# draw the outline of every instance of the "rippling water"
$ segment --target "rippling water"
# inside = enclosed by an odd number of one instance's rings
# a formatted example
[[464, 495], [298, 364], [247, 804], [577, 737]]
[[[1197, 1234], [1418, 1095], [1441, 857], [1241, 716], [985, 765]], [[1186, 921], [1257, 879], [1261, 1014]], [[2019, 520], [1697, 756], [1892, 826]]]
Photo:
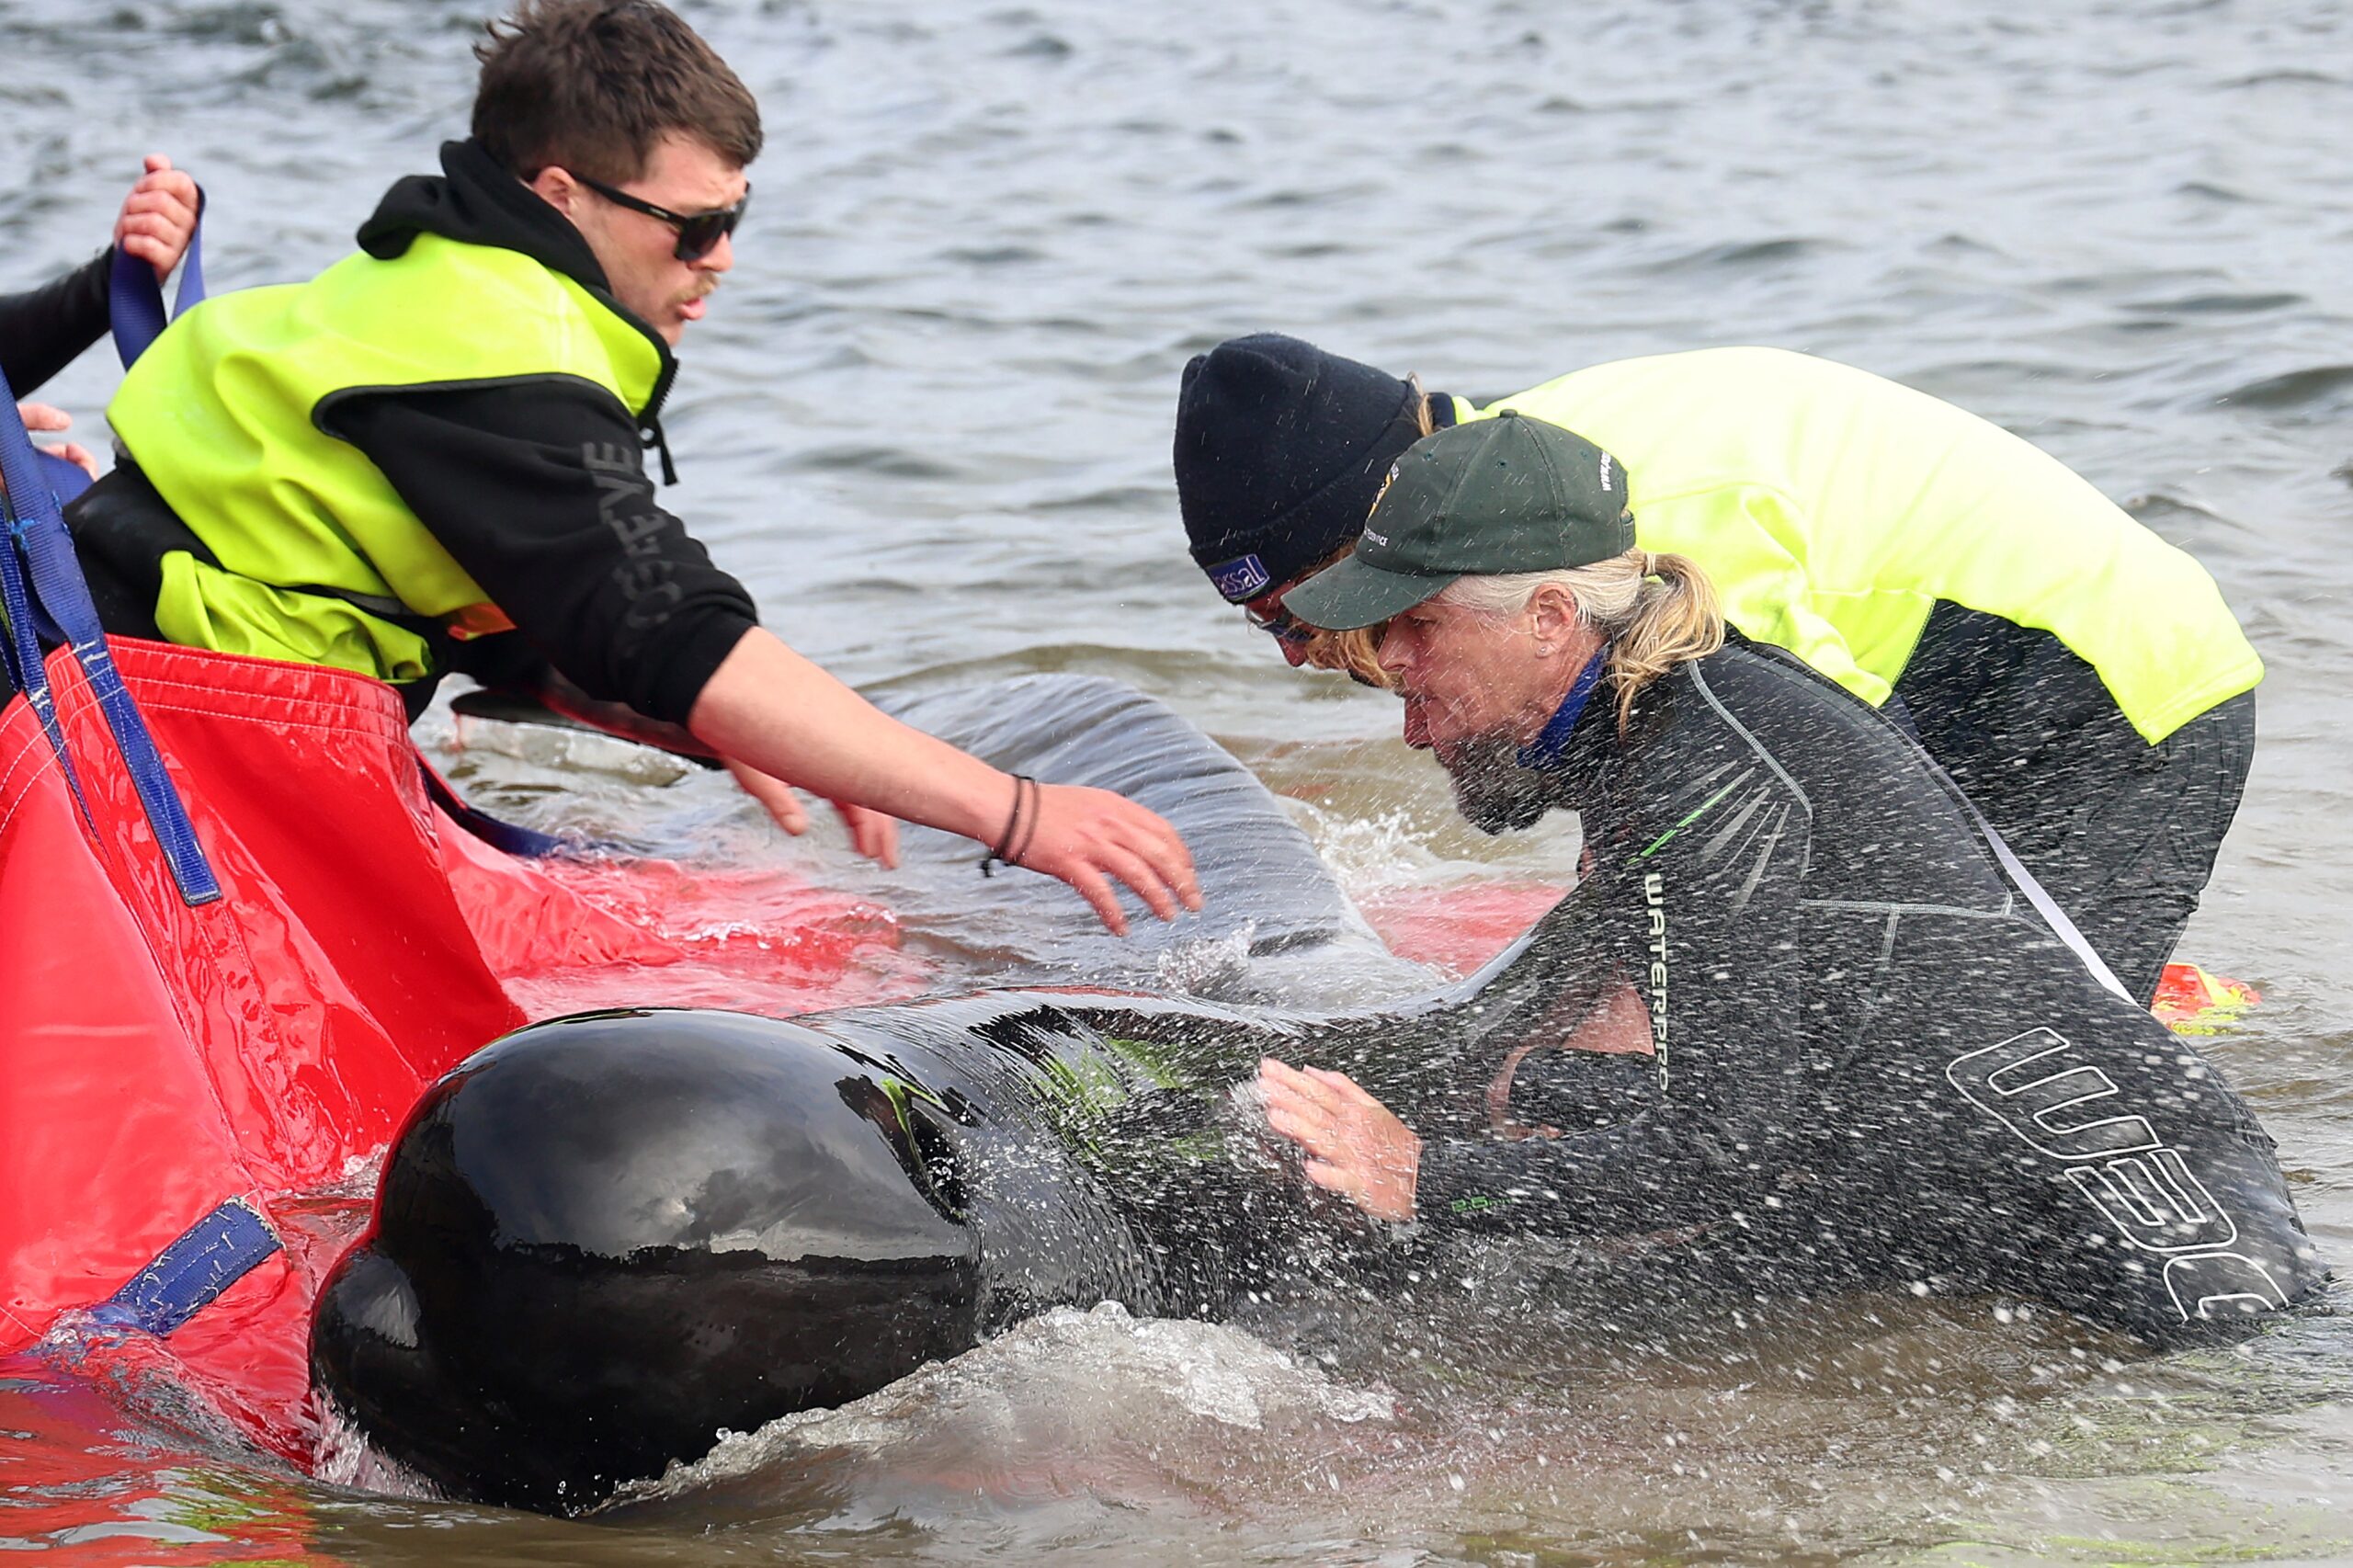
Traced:
[[[1395, 743], [1393, 706], [1338, 681], [1298, 678], [1207, 591], [1181, 551], [1165, 454], [1176, 374], [1187, 356], [1232, 333], [1274, 326], [1465, 394], [1494, 396], [1596, 359], [1709, 344], [1769, 342], [1845, 358], [1962, 403], [2043, 443], [2211, 566], [2269, 662], [2251, 792], [2186, 952], [2264, 987], [2266, 1004], [2215, 1052], [2269, 1122], [2323, 1251], [2353, 1260], [2353, 978], [2343, 960], [2353, 876], [2346, 582], [2353, 570], [2353, 25], [2331, 4], [2120, 1], [1964, 14], [1928, 3], [1201, 0], [1191, 6], [726, 3], [687, 7], [763, 99], [772, 137], [735, 273], [689, 341], [671, 427], [687, 481], [673, 499], [790, 641], [870, 688], [908, 690], [1042, 669], [1112, 674], [1172, 701], [1281, 789], [1358, 895], [1561, 872], [1561, 838], [1482, 843], [1452, 823], [1434, 772]], [[2353, 1342], [2331, 1316], [2297, 1321], [2238, 1352], [2147, 1360], [2056, 1324], [1998, 1322], [1983, 1303], [1890, 1302], [1688, 1336], [1635, 1301], [1620, 1324], [1528, 1326], [1507, 1289], [1440, 1281], [1413, 1313], [1213, 1328], [1065, 1312], [852, 1407], [737, 1441], [596, 1526], [372, 1496], [245, 1455], [171, 1392], [0, 1386], [0, 1545], [73, 1545], [91, 1561], [572, 1562], [1110, 1560], [1412, 1562], [2203, 1561], [2353, 1558]], [[0, 2], [0, 287], [25, 287], [93, 249], [142, 152], [170, 150], [206, 181], [215, 286], [293, 279], [337, 257], [381, 188], [463, 124], [475, 11], [436, 0]], [[534, 820], [813, 870], [889, 900], [894, 887], [819, 845], [779, 846], [722, 787], [471, 732], [453, 766], [501, 808]], [[948, 978], [1056, 954], [1019, 930], [940, 938]], [[93, 425], [112, 377], [95, 355], [49, 391]], [[908, 908], [954, 896], [919, 879]]]

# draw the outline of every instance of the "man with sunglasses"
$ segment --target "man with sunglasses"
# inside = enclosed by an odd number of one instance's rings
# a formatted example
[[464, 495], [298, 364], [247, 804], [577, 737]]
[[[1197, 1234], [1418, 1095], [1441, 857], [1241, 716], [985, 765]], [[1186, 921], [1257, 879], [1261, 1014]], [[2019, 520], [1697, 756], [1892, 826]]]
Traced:
[[679, 17], [653, 0], [523, 0], [513, 19], [489, 28], [470, 139], [443, 146], [440, 175], [398, 181], [358, 232], [359, 251], [306, 283], [216, 297], [175, 324], [132, 369], [108, 412], [124, 460], [74, 507], [70, 519], [108, 630], [231, 653], [339, 667], [391, 682], [415, 715], [448, 670], [521, 687], [561, 682], [642, 718], [687, 727], [791, 832], [804, 824], [788, 781], [835, 802], [861, 852], [894, 863], [896, 817], [965, 835], [1076, 886], [1115, 931], [1125, 927], [1110, 882], [1123, 881], [1165, 919], [1199, 897], [1183, 844], [1160, 817], [1108, 791], [1028, 785], [884, 716], [759, 626], [751, 597], [655, 500], [643, 452], [675, 478], [659, 416], [677, 369], [672, 351], [729, 269], [762, 133], [757, 106], [738, 78]]

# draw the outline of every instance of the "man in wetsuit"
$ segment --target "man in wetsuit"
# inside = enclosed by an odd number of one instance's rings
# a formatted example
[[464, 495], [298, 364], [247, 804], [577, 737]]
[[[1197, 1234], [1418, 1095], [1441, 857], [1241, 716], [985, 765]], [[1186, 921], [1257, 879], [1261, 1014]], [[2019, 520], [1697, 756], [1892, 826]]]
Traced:
[[[153, 266], [160, 281], [177, 267], [197, 225], [199, 198], [193, 179], [162, 154], [151, 154], [118, 215], [112, 244], [85, 265], [39, 289], [0, 296], [0, 371], [18, 396], [35, 391], [108, 332], [111, 262], [117, 248]], [[40, 434], [63, 431], [70, 422], [62, 411], [43, 403], [23, 403], [17, 408], [28, 428]], [[67, 443], [55, 449], [96, 476], [96, 460], [79, 444]]]
[[1339, 662], [1347, 645], [1315, 641], [1282, 612], [1283, 590], [1348, 546], [1391, 462], [1421, 434], [1514, 410], [1579, 431], [1629, 465], [1640, 545], [1691, 557], [1717, 585], [1730, 624], [1747, 639], [1786, 649], [1858, 697], [1899, 714], [2069, 915], [2129, 992], [2146, 1005], [2209, 877], [2247, 778], [2260, 663], [2207, 573], [2044, 452], [1959, 408], [1863, 371], [1779, 349], [1714, 348], [1593, 366], [1480, 408], [1274, 334], [1232, 340], [1188, 364], [1179, 403], [1174, 465], [1193, 555], [1223, 595], [1283, 640], [1290, 662]]
[[134, 367], [108, 414], [126, 460], [68, 516], [108, 631], [224, 652], [335, 666], [392, 683], [415, 714], [447, 670], [529, 684], [548, 665], [590, 697], [690, 731], [791, 831], [802, 818], [788, 782], [836, 802], [860, 850], [892, 861], [897, 817], [968, 835], [1075, 886], [1114, 931], [1125, 925], [1111, 882], [1124, 882], [1164, 919], [1199, 898], [1181, 840], [1157, 815], [1108, 791], [1027, 784], [887, 717], [759, 626], [750, 597], [655, 500], [642, 453], [650, 445], [672, 478], [659, 415], [677, 367], [672, 351], [728, 269], [762, 134], [756, 104], [733, 72], [675, 14], [652, 0], [527, 0], [485, 42], [471, 139], [444, 146], [441, 175], [399, 181], [358, 233], [361, 251], [304, 284], [216, 297], [173, 325]]
[[1580, 985], [1534, 999], [1553, 1011], [1465, 1091], [1486, 1116], [1480, 1136], [1441, 1127], [1398, 1096], [1427, 1139], [1349, 1075], [1268, 1062], [1261, 1072], [1273, 1127], [1305, 1150], [1309, 1177], [1382, 1219], [1594, 1238], [1737, 1236], [1759, 1278], [1813, 1290], [1837, 1279], [2018, 1290], [2162, 1341], [2302, 1299], [2322, 1278], [2262, 1129], [2209, 1064], [2133, 1004], [2099, 984], [2066, 922], [2010, 874], [1949, 781], [1893, 723], [1779, 651], [1725, 647], [1711, 587], [1688, 560], [1639, 549], [1627, 474], [1610, 455], [1555, 426], [1507, 412], [1426, 438], [1405, 452], [1351, 556], [1289, 593], [1289, 612], [1324, 629], [1385, 626], [1379, 657], [1405, 702], [1404, 738], [1437, 753], [1470, 820], [1491, 832], [1526, 825], [1555, 807], [1580, 812], [1589, 872], [1532, 937]]

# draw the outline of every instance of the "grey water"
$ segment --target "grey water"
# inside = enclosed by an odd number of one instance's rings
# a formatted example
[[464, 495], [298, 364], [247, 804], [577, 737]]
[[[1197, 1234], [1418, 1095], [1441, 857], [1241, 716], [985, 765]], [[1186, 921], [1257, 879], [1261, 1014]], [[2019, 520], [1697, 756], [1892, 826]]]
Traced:
[[[2032, 8], [1853, 1], [1200, 0], [1184, 6], [1047, 0], [701, 0], [684, 8], [759, 94], [771, 132], [734, 272], [688, 340], [669, 425], [686, 481], [669, 498], [791, 642], [870, 690], [901, 694], [1034, 671], [1108, 674], [1169, 701], [1276, 786], [1358, 900], [1566, 874], [1562, 835], [1483, 842], [1458, 825], [1383, 697], [1293, 673], [1207, 588], [1183, 555], [1166, 455], [1176, 376], [1187, 357], [1235, 332], [1278, 327], [1463, 394], [1495, 396], [1594, 360], [1713, 344], [1775, 343], [1850, 361], [1961, 403], [2045, 445], [2211, 569], [2268, 663], [2251, 790], [2183, 955], [2260, 986], [2263, 1004], [2208, 1046], [2270, 1126], [2323, 1254], [2353, 1269], [2353, 981], [2343, 912], [2353, 903], [2353, 19], [2323, 0], [2096, 0]], [[2353, 1561], [2353, 1334], [2324, 1310], [2233, 1351], [2161, 1358], [1989, 1302], [1864, 1300], [1679, 1335], [1669, 1301], [1633, 1300], [1607, 1325], [1529, 1322], [1501, 1256], [1410, 1304], [1340, 1303], [1324, 1324], [1223, 1327], [1061, 1312], [853, 1406], [740, 1437], [593, 1523], [558, 1523], [316, 1480], [142, 1405], [17, 1403], [0, 1441], [0, 1544], [126, 1562], [1144, 1562], [1998, 1563]], [[205, 182], [215, 287], [295, 280], [336, 258], [384, 186], [463, 127], [480, 0], [0, 0], [0, 288], [28, 287], [96, 249], [142, 153], [167, 150]], [[959, 886], [936, 869], [896, 880], [846, 864], [837, 837], [780, 842], [722, 785], [461, 731], [443, 713], [426, 733], [467, 786], [502, 812], [689, 855], [772, 859], [894, 905], [949, 983], [1071, 958], [1057, 937], [953, 917]], [[44, 394], [97, 431], [113, 371], [93, 353]]]

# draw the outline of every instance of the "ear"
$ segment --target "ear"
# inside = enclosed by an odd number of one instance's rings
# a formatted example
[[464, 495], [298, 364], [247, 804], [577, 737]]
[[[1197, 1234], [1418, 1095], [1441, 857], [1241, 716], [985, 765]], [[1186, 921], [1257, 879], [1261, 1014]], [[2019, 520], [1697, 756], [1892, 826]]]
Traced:
[[572, 218], [585, 190], [569, 172], [557, 165], [551, 165], [543, 168], [529, 183], [529, 188], [568, 219]]
[[1534, 637], [1540, 647], [1552, 651], [1566, 645], [1579, 627], [1577, 605], [1574, 594], [1556, 585], [1548, 585], [1538, 589], [1526, 606]]

